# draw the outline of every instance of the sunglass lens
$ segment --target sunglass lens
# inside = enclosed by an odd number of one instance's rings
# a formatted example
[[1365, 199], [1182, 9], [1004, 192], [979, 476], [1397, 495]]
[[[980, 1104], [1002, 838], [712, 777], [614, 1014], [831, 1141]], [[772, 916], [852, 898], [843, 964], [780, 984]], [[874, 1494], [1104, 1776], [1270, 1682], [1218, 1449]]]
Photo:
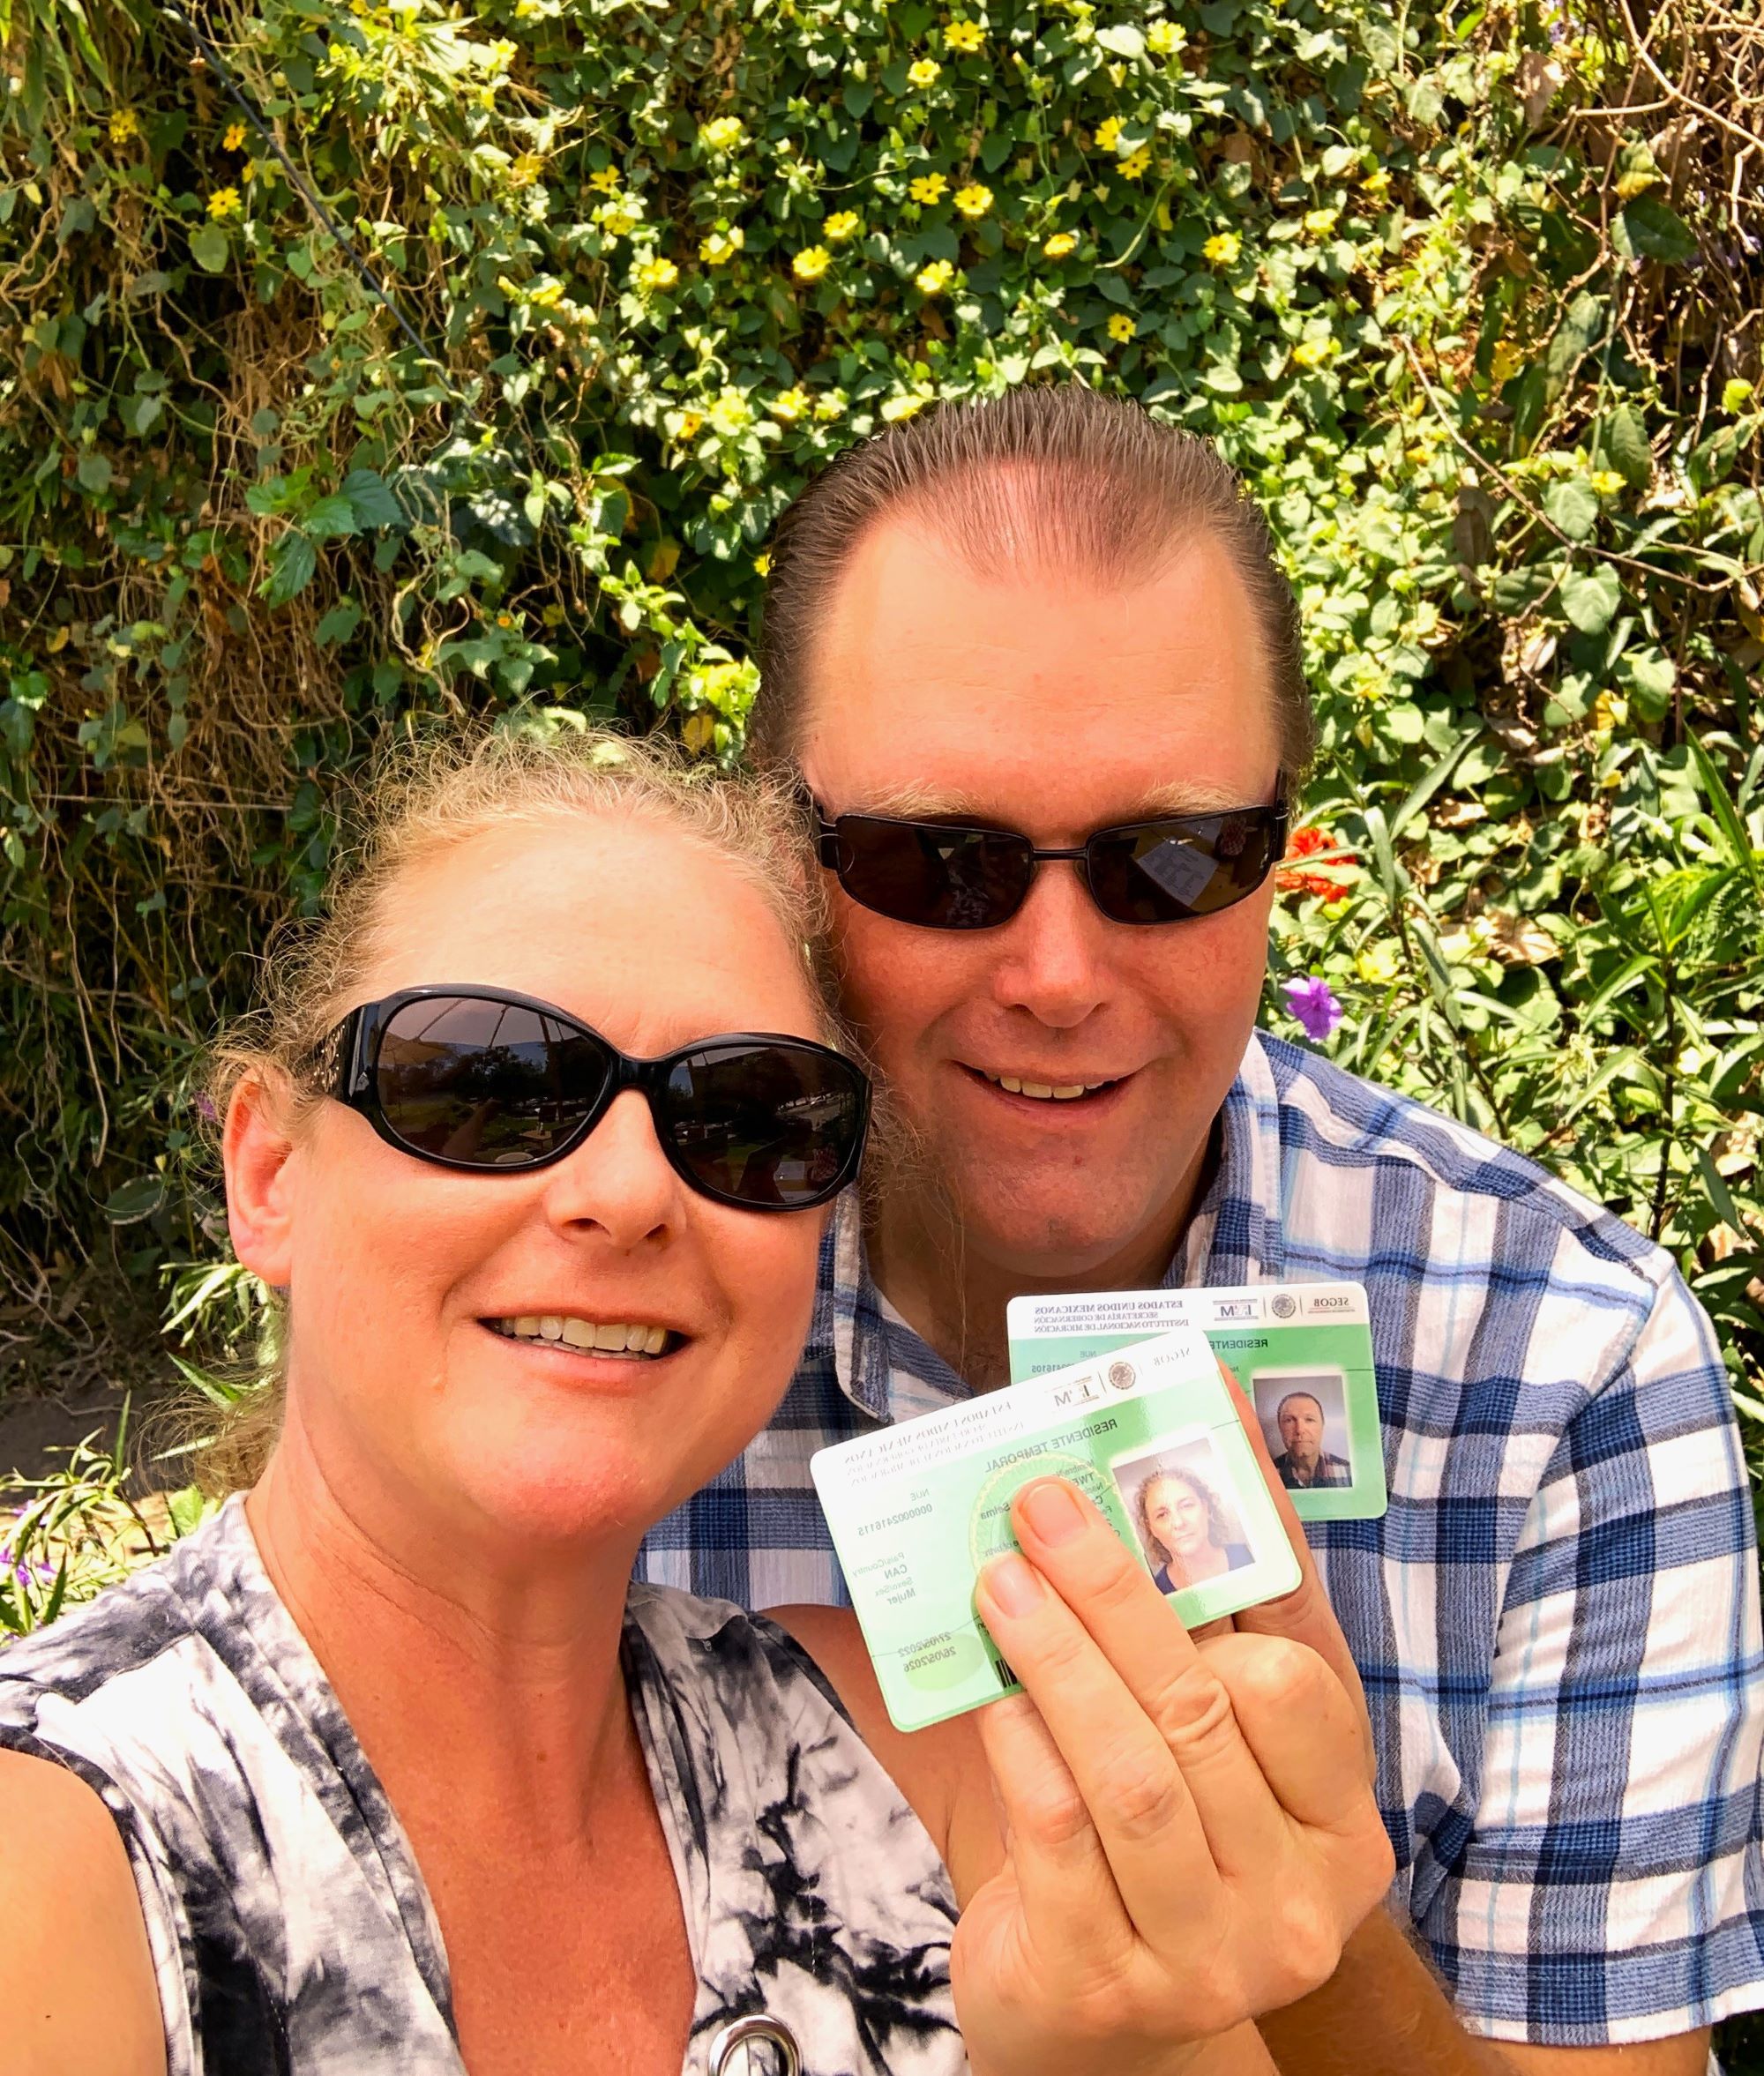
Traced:
[[1093, 895], [1102, 910], [1113, 920], [1140, 923], [1173, 922], [1216, 912], [1242, 900], [1264, 881], [1270, 866], [1273, 810], [1152, 822], [1097, 835], [1088, 848], [1087, 866]]
[[595, 1041], [528, 1007], [486, 999], [449, 997], [413, 999], [396, 1010], [383, 1031], [377, 1058], [377, 1090], [381, 1114], [392, 1131], [414, 1150], [460, 1165], [519, 1168], [546, 1158], [580, 1124], [605, 1087], [609, 1057]]
[[676, 1060], [656, 1106], [657, 1124], [676, 1159], [706, 1193], [730, 1203], [777, 1209], [803, 1209], [826, 1199], [851, 1178], [863, 1130], [866, 1109], [863, 1078], [848, 1061], [817, 1048], [746, 1042], [703, 1048]]
[[939, 930], [990, 929], [1009, 920], [1025, 897], [1033, 865], [1027, 840], [1005, 832], [962, 829], [854, 815], [841, 817], [835, 826], [840, 849], [839, 877], [848, 894], [862, 905], [894, 920]]

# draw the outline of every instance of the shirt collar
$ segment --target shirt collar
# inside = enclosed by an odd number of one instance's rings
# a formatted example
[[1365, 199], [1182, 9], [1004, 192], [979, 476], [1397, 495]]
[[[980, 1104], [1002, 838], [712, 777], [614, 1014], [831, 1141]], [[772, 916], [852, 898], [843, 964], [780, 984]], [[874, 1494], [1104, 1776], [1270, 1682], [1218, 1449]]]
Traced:
[[[1259, 1034], [1252, 1032], [1239, 1070], [1219, 1114], [1219, 1157], [1210, 1185], [1186, 1228], [1162, 1281], [1163, 1288], [1223, 1287], [1282, 1279], [1284, 1259], [1279, 1092]], [[821, 1250], [819, 1282], [806, 1357], [831, 1364], [841, 1392], [874, 1420], [889, 1423], [923, 1407], [923, 1385], [959, 1382], [937, 1354], [902, 1326], [887, 1325], [866, 1262], [860, 1196], [849, 1190], [838, 1200]], [[909, 1337], [923, 1358], [914, 1361], [921, 1379], [909, 1409], [895, 1383], [889, 1343]]]

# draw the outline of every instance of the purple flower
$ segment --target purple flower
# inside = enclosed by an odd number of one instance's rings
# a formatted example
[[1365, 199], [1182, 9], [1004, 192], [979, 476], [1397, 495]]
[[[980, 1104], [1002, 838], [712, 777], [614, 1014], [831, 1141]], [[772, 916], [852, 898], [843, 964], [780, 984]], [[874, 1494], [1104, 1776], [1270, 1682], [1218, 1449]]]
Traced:
[[1323, 978], [1308, 976], [1302, 979], [1289, 980], [1282, 984], [1290, 1012], [1312, 1041], [1320, 1043], [1330, 1037], [1342, 1021], [1342, 1009]]

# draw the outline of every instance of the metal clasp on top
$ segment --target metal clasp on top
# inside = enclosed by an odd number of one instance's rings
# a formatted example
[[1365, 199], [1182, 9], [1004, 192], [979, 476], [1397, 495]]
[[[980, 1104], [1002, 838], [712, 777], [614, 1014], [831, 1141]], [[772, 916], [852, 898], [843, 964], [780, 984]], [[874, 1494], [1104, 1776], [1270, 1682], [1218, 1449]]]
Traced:
[[708, 2046], [708, 2076], [729, 2076], [732, 2057], [737, 2049], [761, 2043], [768, 2044], [776, 2050], [776, 2076], [801, 2076], [802, 2065], [799, 2049], [791, 2030], [776, 2019], [756, 2014], [735, 2020], [714, 2035]]

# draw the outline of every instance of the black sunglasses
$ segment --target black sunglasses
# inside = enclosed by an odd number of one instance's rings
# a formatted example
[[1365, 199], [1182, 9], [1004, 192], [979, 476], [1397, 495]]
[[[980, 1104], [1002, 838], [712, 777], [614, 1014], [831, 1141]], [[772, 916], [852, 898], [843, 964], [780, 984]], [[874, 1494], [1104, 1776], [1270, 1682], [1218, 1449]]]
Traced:
[[824, 1045], [782, 1034], [740, 1033], [710, 1036], [651, 1060], [626, 1056], [598, 1033], [549, 1004], [500, 989], [431, 985], [403, 990], [352, 1010], [314, 1050], [314, 1072], [322, 1091], [363, 1114], [383, 1140], [414, 1156], [453, 1169], [477, 1172], [530, 1171], [564, 1159], [591, 1132], [620, 1092], [635, 1087], [647, 1098], [658, 1142], [675, 1171], [695, 1191], [718, 1202], [762, 1212], [807, 1210], [828, 1201], [856, 1176], [871, 1109], [869, 1081], [855, 1063]]
[[811, 797], [818, 855], [855, 901], [894, 921], [946, 931], [988, 929], [1007, 922], [1024, 902], [1041, 863], [1072, 862], [1100, 912], [1110, 921], [1130, 924], [1170, 923], [1218, 912], [1245, 900], [1260, 885], [1286, 849], [1288, 811], [1283, 797], [1272, 803], [1206, 814], [1161, 817], [1100, 829], [1079, 848], [1042, 848], [1012, 830], [850, 813], [832, 817]]

